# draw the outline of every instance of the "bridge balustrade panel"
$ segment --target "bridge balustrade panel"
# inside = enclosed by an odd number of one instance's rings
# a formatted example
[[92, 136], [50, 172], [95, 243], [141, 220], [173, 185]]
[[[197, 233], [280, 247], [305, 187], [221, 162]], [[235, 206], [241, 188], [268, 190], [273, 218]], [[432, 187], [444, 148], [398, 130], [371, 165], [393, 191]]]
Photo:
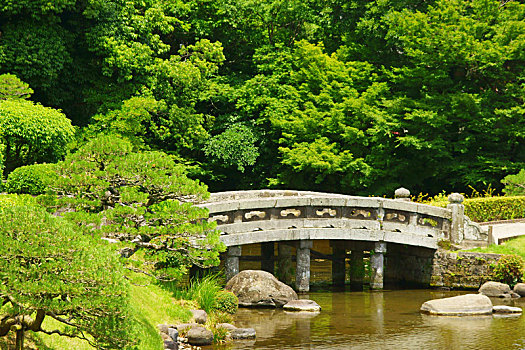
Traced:
[[260, 242], [311, 239], [335, 239], [384, 241], [436, 248], [439, 240], [449, 238], [451, 215], [451, 210], [415, 203], [383, 198], [347, 196], [312, 192], [290, 191], [241, 191], [213, 194], [209, 202], [201, 205], [209, 209], [209, 220], [217, 222], [218, 228], [224, 235], [220, 238], [227, 246]]

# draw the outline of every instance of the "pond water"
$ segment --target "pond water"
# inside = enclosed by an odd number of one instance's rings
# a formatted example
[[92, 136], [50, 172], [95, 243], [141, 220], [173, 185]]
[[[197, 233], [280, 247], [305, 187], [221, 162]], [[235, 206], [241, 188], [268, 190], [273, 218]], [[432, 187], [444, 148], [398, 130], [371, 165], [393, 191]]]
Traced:
[[[236, 341], [225, 345], [215, 346], [215, 349], [368, 349], [525, 349], [525, 316], [502, 317], [492, 316], [470, 317], [446, 317], [423, 315], [418, 312], [421, 304], [427, 300], [464, 294], [468, 292], [446, 292], [431, 290], [394, 290], [378, 292], [365, 291], [361, 292], [314, 292], [299, 297], [314, 300], [322, 307], [322, 311], [316, 315], [291, 313], [273, 309], [240, 309], [235, 316], [236, 327], [252, 327], [256, 329], [257, 339], [253, 341]], [[499, 299], [493, 299], [493, 303], [520, 307], [525, 309], [525, 298], [505, 302]]]

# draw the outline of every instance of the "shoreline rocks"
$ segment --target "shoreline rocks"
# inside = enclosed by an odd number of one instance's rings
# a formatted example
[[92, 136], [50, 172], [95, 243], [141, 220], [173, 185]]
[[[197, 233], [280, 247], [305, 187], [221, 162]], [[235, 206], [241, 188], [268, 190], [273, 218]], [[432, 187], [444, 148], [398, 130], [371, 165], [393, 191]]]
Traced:
[[190, 310], [192, 313], [194, 322], [200, 324], [205, 324], [207, 320], [207, 313], [203, 310]]
[[525, 283], [519, 283], [514, 286], [513, 292], [521, 296], [521, 297], [525, 297]]
[[211, 331], [201, 326], [199, 327], [193, 327], [187, 332], [186, 337], [188, 343], [192, 345], [202, 346], [205, 345], [212, 345], [214, 337], [212, 331]]
[[483, 284], [479, 289], [478, 292], [489, 297], [506, 298], [519, 298], [520, 295], [511, 290], [509, 285], [500, 282], [488, 281]]

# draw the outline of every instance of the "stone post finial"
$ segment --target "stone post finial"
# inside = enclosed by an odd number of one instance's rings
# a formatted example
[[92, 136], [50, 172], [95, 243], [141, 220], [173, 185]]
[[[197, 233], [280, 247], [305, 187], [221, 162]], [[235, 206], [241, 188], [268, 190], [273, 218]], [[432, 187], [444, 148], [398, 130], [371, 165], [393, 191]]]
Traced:
[[464, 232], [464, 205], [462, 204], [464, 200], [464, 196], [458, 193], [453, 193], [448, 196], [449, 203], [446, 207], [451, 210], [450, 240], [452, 243], [459, 244], [463, 240]]
[[407, 189], [402, 187], [397, 189], [396, 189], [394, 193], [394, 196], [396, 200], [408, 201], [412, 200], [410, 198], [410, 191]]
[[459, 193], [453, 193], [448, 196], [448, 200], [450, 203], [457, 204], [461, 204], [464, 200], [464, 196]]

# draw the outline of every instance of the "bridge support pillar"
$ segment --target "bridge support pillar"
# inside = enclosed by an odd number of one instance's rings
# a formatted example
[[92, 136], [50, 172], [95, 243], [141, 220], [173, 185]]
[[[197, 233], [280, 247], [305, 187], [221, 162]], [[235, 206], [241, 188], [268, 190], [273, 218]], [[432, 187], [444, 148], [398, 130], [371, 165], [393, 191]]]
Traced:
[[310, 240], [299, 240], [298, 244], [296, 256], [296, 290], [299, 292], [309, 292], [310, 274], [310, 250], [314, 243]]
[[381, 241], [375, 243], [374, 250], [374, 254], [372, 254], [370, 258], [371, 270], [371, 274], [370, 289], [383, 289], [384, 271], [384, 253], [386, 253], [386, 243]]
[[365, 273], [364, 258], [364, 254], [363, 250], [352, 250], [350, 260], [350, 284], [352, 290], [362, 290], [364, 281]]
[[274, 242], [264, 242], [262, 243], [261, 244], [261, 270], [266, 271], [272, 274], [274, 274]]
[[280, 242], [278, 244], [278, 277], [280, 281], [286, 284], [291, 285], [292, 281], [292, 247], [284, 243]]
[[242, 252], [241, 246], [230, 246], [227, 251], [227, 255], [225, 263], [225, 267], [226, 281], [228, 281], [234, 276], [239, 273], [239, 257], [241, 256]]
[[332, 284], [336, 286], [344, 286], [345, 282], [345, 266], [346, 250], [343, 242], [337, 241], [331, 241], [330, 244], [332, 248]]

